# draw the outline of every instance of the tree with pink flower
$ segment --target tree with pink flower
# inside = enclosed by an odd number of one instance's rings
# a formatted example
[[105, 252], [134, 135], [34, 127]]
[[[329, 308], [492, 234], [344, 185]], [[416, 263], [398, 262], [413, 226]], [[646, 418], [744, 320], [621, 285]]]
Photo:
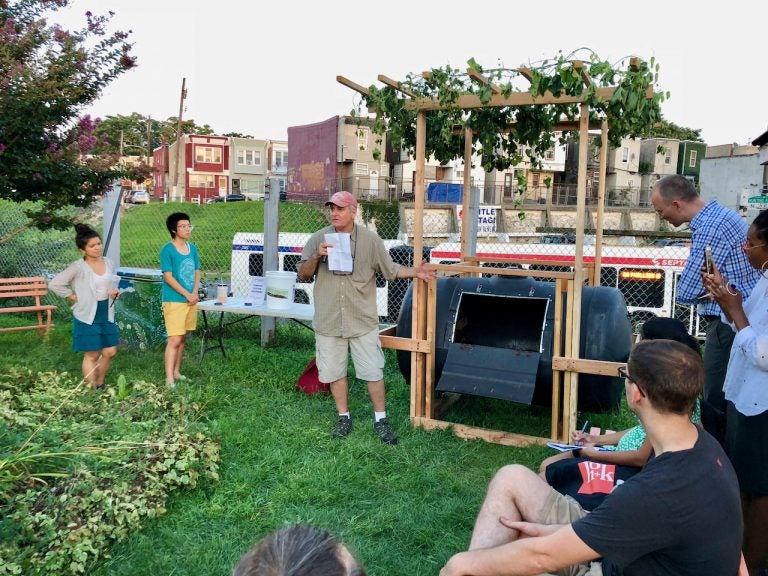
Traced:
[[33, 201], [39, 207], [27, 212], [31, 225], [41, 228], [61, 227], [68, 223], [56, 215], [63, 206], [87, 206], [103, 194], [118, 175], [111, 159], [90, 155], [97, 142], [98, 120], [82, 114], [85, 107], [97, 99], [104, 88], [121, 74], [136, 65], [128, 40], [129, 32], [107, 30], [112, 13], [104, 15], [84, 14], [82, 29], [66, 30], [57, 25], [49, 24], [46, 17], [69, 4], [71, 0], [0, 0], [0, 198], [18, 202]]

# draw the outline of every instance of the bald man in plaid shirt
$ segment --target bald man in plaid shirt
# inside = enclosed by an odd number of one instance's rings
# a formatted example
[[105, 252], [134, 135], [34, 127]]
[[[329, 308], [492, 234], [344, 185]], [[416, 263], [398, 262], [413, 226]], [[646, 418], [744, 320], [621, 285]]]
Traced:
[[[676, 227], [688, 222], [692, 235], [690, 254], [677, 285], [676, 302], [685, 305], [696, 305], [698, 315], [707, 320], [706, 339], [704, 354], [705, 380], [702, 420], [708, 430], [722, 442], [724, 438], [725, 414], [725, 402], [723, 388], [731, 347], [735, 334], [728, 324], [721, 321], [721, 310], [718, 304], [707, 297], [700, 276], [704, 263], [704, 248], [711, 247], [714, 262], [721, 275], [747, 299], [758, 280], [760, 272], [751, 266], [742, 247], [746, 241], [748, 227], [744, 219], [736, 212], [724, 207], [714, 200], [706, 203], [702, 200], [691, 181], [680, 175], [670, 175], [660, 180], [652, 190], [651, 201], [659, 218]], [[705, 412], [711, 408], [714, 422], [709, 422]]]

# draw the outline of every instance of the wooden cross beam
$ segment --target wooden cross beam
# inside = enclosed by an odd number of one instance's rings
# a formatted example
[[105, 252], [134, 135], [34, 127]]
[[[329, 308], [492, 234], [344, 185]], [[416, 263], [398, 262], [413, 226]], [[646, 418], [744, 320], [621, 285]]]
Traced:
[[414, 93], [406, 88], [403, 87], [401, 82], [396, 81], [380, 73], [377, 78], [379, 81], [387, 85], [412, 98], [416, 97]]
[[572, 64], [573, 69], [577, 71], [580, 75], [583, 81], [586, 86], [590, 86], [592, 83], [592, 79], [589, 75], [583, 64], [583, 62], [579, 60], [574, 60]]
[[336, 77], [336, 81], [361, 94], [366, 97], [369, 96], [369, 90], [361, 85], [351, 81], [343, 76], [337, 75]]
[[[577, 118], [576, 120], [561, 120], [552, 126], [552, 131], [559, 132], [577, 131], [580, 126], [580, 122]], [[515, 123], [511, 123], [500, 130], [500, 133], [513, 133], [516, 131], [516, 127]], [[588, 126], [588, 129], [593, 131], [601, 129], [601, 120], [591, 121]], [[463, 125], [454, 125], [452, 128], [452, 134], [463, 134], [466, 129]], [[473, 129], [473, 134], [477, 133]]]
[[467, 68], [467, 73], [472, 79], [480, 84], [489, 86], [493, 94], [501, 94], [501, 89], [493, 83], [487, 78], [482, 74], [476, 70], [472, 68]]
[[[489, 102], [483, 103], [477, 95], [469, 94], [464, 94], [458, 97], [455, 102], [450, 105], [441, 104], [438, 100], [429, 98], [414, 98], [405, 102], [404, 108], [408, 110], [416, 110], [427, 111], [449, 109], [464, 109], [525, 106], [553, 104], [566, 104], [581, 103], [585, 101], [585, 95], [574, 96], [562, 95], [556, 97], [548, 91], [540, 96], [535, 96], [528, 92], [514, 92], [507, 96], [500, 94], [493, 94]], [[596, 95], [605, 100], [611, 100], [615, 91], [615, 87], [602, 87], [596, 89]]]

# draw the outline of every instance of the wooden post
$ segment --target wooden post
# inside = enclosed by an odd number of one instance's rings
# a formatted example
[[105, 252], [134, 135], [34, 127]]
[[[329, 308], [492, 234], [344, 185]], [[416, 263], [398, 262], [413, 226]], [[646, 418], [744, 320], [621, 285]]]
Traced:
[[[567, 292], [567, 282], [559, 278], [555, 280], [554, 301], [553, 335], [552, 356], [554, 357], [562, 355], [562, 333], [563, 325], [562, 321], [563, 309], [563, 301], [564, 297]], [[551, 438], [555, 440], [560, 440], [563, 432], [561, 413], [561, 394], [563, 383], [563, 372], [552, 367], [552, 394], [551, 417]]]
[[[568, 302], [570, 326], [566, 328], [568, 334], [566, 338], [570, 341], [570, 351], [566, 345], [566, 355], [571, 358], [580, 358], [581, 299], [584, 282], [584, 263], [583, 259], [585, 215], [586, 209], [586, 188], [589, 135], [589, 106], [583, 102], [580, 107], [579, 146], [579, 163], [575, 230], [576, 236], [574, 271], [574, 278], [572, 288], [568, 292]], [[563, 397], [564, 421], [563, 437], [567, 437], [576, 426], [578, 390], [578, 373], [569, 371], [566, 375], [566, 390]]]
[[[416, 135], [416, 165], [415, 198], [414, 247], [414, 264], [418, 256], [420, 262], [423, 243], [423, 221], [425, 193], [424, 178], [425, 166], [426, 130], [426, 114], [420, 111], [417, 116]], [[411, 352], [411, 401], [410, 414], [411, 418], [425, 416], [426, 370], [424, 353]], [[426, 334], [425, 320], [426, 316], [426, 288], [424, 283], [413, 280], [412, 285], [412, 338], [423, 339]]]
[[476, 244], [470, 237], [471, 226], [469, 224], [470, 211], [471, 175], [472, 140], [473, 136], [471, 128], [465, 128], [464, 133], [465, 138], [464, 153], [464, 169], [461, 222], [461, 262], [465, 262], [468, 256], [473, 256], [477, 253], [473, 248]]
[[434, 379], [435, 369], [435, 347], [436, 325], [436, 300], [437, 296], [436, 287], [436, 279], [429, 282], [427, 290], [426, 307], [427, 316], [426, 327], [426, 338], [430, 344], [429, 348], [429, 352], [424, 355], [425, 359], [425, 408], [424, 413], [427, 418], [434, 418], [434, 407], [433, 402], [435, 383]]
[[607, 153], [608, 145], [607, 132], [608, 128], [607, 123], [607, 119], [603, 119], [601, 129], [601, 147], [599, 164], [600, 168], [597, 203], [597, 213], [595, 226], [596, 230], [595, 237], [595, 243], [594, 268], [591, 285], [595, 286], [600, 285], [601, 258], [603, 239], [604, 214], [607, 162]]

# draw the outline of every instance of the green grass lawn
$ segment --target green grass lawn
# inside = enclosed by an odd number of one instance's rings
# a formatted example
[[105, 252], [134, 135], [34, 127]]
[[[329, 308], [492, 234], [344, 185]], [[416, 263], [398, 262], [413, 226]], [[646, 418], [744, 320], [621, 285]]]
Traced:
[[[159, 249], [171, 239], [165, 225], [165, 218], [173, 212], [184, 212], [189, 215], [195, 228], [191, 240], [198, 246], [203, 270], [209, 273], [229, 274], [233, 238], [237, 232], [264, 232], [264, 202], [246, 202], [220, 203], [198, 205], [193, 203], [151, 203], [147, 205], [128, 206], [121, 218], [121, 266], [159, 268]], [[298, 232], [313, 231], [327, 225], [327, 219], [323, 211], [310, 204], [283, 202], [280, 206], [279, 230], [283, 232]]]
[[[449, 431], [427, 431], [409, 426], [409, 387], [398, 371], [393, 352], [387, 350], [388, 413], [400, 437], [399, 446], [384, 446], [372, 432], [370, 403], [364, 385], [355, 381], [349, 394], [355, 429], [347, 440], [335, 441], [328, 436], [336, 414], [329, 395], [310, 397], [295, 390], [295, 380], [314, 353], [313, 333], [292, 323], [279, 326], [277, 344], [263, 349], [259, 344], [259, 320], [234, 325], [226, 338], [228, 358], [210, 351], [200, 365], [196, 359], [200, 338], [192, 337], [182, 371], [193, 381], [180, 390], [201, 402], [206, 425], [221, 444], [220, 484], [173, 496], [164, 516], [152, 521], [141, 531], [111, 549], [111, 557], [88, 569], [90, 575], [196, 574], [201, 575], [227, 575], [241, 554], [259, 537], [287, 523], [308, 522], [327, 528], [351, 545], [371, 575], [435, 575], [449, 556], [467, 546], [474, 519], [491, 476], [503, 464], [518, 462], [534, 468], [552, 452], [545, 447], [515, 448], [459, 439]], [[79, 375], [81, 356], [70, 351], [69, 325], [61, 324], [43, 341], [34, 331], [0, 335], [0, 364], [40, 371], [66, 371]], [[547, 434], [550, 410], [467, 396], [455, 404], [445, 418], [510, 431]], [[121, 373], [129, 380], [163, 381], [162, 348], [142, 353], [120, 350], [107, 381], [114, 382]], [[625, 414], [588, 415], [594, 423], [619, 428], [630, 422]]]

